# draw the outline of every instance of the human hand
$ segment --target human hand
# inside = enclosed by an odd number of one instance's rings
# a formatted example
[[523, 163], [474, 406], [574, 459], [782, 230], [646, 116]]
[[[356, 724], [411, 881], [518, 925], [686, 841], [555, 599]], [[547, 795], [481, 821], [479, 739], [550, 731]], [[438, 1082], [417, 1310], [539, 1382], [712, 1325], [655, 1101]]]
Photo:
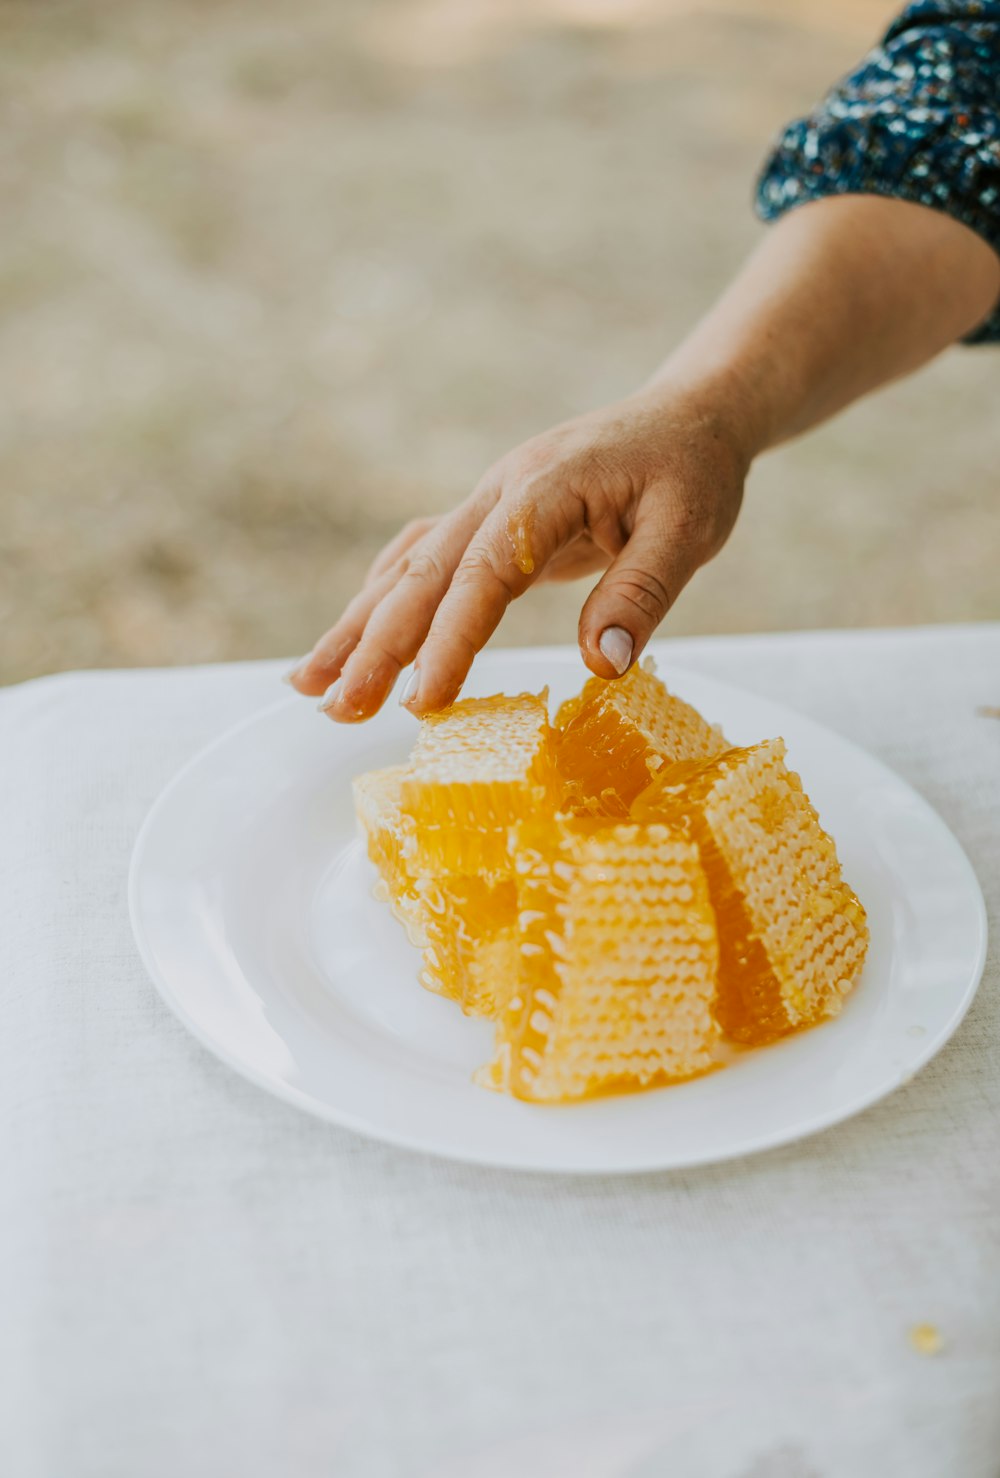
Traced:
[[628, 670], [693, 573], [720, 549], [735, 523], [750, 458], [738, 433], [690, 392], [665, 390], [662, 384], [612, 406], [565, 423], [525, 443], [495, 463], [464, 503], [447, 515], [410, 522], [376, 558], [357, 597], [287, 679], [301, 694], [326, 697], [322, 707], [335, 720], [353, 722], [370, 718], [384, 702], [403, 666], [416, 662], [401, 702], [417, 716], [441, 708], [456, 699], [474, 658], [497, 627], [509, 603], [540, 579], [567, 579], [604, 570], [582, 608], [578, 639], [585, 663], [598, 677], [613, 678]]

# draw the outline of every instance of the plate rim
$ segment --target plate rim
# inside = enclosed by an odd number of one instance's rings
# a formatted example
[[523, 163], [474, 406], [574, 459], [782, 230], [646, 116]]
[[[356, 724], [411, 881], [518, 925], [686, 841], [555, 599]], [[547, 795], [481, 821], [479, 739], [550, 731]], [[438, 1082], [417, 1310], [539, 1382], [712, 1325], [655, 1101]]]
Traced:
[[[965, 993], [935, 1037], [935, 1047], [911, 1072], [862, 1092], [831, 1112], [801, 1119], [754, 1142], [686, 1156], [673, 1153], [668, 1161], [644, 1155], [634, 1159], [616, 1158], [615, 1162], [570, 1167], [556, 1163], [529, 1163], [497, 1153], [437, 1146], [338, 1108], [250, 1064], [200, 1024], [173, 990], [148, 939], [140, 905], [141, 870], [151, 834], [175, 792], [210, 755], [268, 717], [303, 700], [285, 694], [243, 716], [196, 750], [170, 777], [155, 796], [137, 830], [130, 855], [127, 882], [128, 917], [140, 959], [161, 1001], [204, 1049], [247, 1082], [304, 1113], [380, 1143], [446, 1161], [523, 1174], [585, 1177], [669, 1173], [745, 1159], [796, 1143], [837, 1127], [888, 1097], [924, 1070], [954, 1037], [973, 1004], [983, 978], [989, 943], [988, 912], [980, 881], [964, 847], [940, 813], [911, 783], [861, 744], [780, 699], [775, 699], [681, 662], [669, 668], [681, 678], [703, 681], [794, 714], [797, 723], [830, 736], [917, 800], [946, 834], [970, 885], [969, 900], [975, 907], [978, 945], [976, 959]], [[541, 646], [489, 648], [476, 660], [480, 670], [494, 661], [540, 662], [580, 657], [577, 648], [566, 643]], [[669, 655], [669, 641], [650, 642], [644, 653], [665, 664]]]

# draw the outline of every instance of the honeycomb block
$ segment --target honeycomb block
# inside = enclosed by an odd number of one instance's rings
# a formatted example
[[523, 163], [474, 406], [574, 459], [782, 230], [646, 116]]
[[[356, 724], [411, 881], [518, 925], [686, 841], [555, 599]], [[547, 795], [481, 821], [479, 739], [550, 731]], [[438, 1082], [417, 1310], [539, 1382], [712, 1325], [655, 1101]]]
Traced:
[[514, 979], [516, 896], [510, 859], [507, 873], [491, 876], [448, 875], [422, 878], [415, 869], [414, 821], [402, 811], [403, 786], [411, 771], [405, 764], [361, 775], [354, 780], [355, 807], [370, 857], [380, 874], [376, 894], [388, 902], [414, 945], [422, 951], [420, 978], [426, 988], [455, 1001], [468, 1014], [493, 1016], [509, 992]]
[[508, 834], [512, 825], [546, 804], [553, 776], [547, 694], [466, 699], [424, 719], [401, 791], [401, 811], [412, 826], [411, 871], [420, 876], [500, 874], [510, 870]]
[[779, 738], [745, 749], [734, 749], [703, 765], [680, 765], [656, 778], [632, 806], [636, 819], [686, 826], [700, 853], [718, 923], [720, 952], [717, 1018], [724, 1032], [737, 1041], [762, 1044], [836, 1014], [861, 973], [869, 939], [865, 911], [842, 877], [834, 843], [824, 831], [797, 775], [785, 767], [785, 745]]
[[517, 895], [513, 876], [477, 877], [454, 875], [422, 880], [415, 885], [421, 911], [423, 957], [420, 978], [425, 987], [456, 1002], [466, 1014], [493, 1018], [511, 995], [516, 973], [516, 935]]
[[712, 1067], [712, 1047], [718, 1032], [712, 1013], [718, 952], [715, 924], [696, 847], [662, 823], [647, 826], [538, 818], [516, 830], [515, 864], [518, 894], [517, 980], [514, 992], [498, 1019], [495, 1056], [476, 1078], [482, 1084], [530, 1101], [559, 1102], [607, 1091], [643, 1088], [704, 1073]]
[[656, 676], [651, 659], [616, 680], [590, 679], [578, 696], [563, 704], [556, 715], [555, 759], [564, 787], [562, 806], [576, 815], [599, 814], [626, 818], [631, 803], [665, 764], [680, 760], [709, 758], [729, 747], [720, 729], [707, 723], [693, 707], [672, 695]]
[[413, 851], [413, 822], [402, 811], [403, 782], [409, 773], [409, 766], [400, 765], [368, 772], [354, 778], [352, 786], [356, 814], [367, 844], [368, 856], [375, 865], [390, 898], [409, 889], [410, 879], [406, 856]]

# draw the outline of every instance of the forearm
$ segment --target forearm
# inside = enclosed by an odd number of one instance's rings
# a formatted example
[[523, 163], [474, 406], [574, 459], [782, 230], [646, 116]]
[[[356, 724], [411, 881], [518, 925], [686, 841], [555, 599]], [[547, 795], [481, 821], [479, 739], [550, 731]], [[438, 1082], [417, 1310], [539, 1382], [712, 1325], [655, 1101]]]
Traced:
[[751, 455], [806, 430], [882, 384], [913, 371], [975, 327], [993, 309], [1000, 294], [1000, 258], [978, 234], [947, 216], [915, 204], [872, 196], [837, 196], [814, 202], [788, 214], [773, 228], [731, 286], [649, 383], [646, 394], [673, 396], [680, 388], [713, 415], [718, 414]]

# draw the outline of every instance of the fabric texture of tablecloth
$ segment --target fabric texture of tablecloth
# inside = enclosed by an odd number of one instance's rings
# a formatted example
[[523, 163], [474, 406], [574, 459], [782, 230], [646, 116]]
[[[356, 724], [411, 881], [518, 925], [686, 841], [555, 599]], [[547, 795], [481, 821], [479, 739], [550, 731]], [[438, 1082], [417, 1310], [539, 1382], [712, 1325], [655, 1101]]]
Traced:
[[[995, 942], [977, 1000], [954, 1041], [915, 1079], [854, 1121], [797, 1145], [717, 1168], [628, 1178], [580, 1179], [501, 1173], [401, 1152], [306, 1117], [246, 1084], [201, 1048], [163, 1006], [136, 956], [126, 910], [127, 865], [138, 825], [163, 784], [204, 741], [275, 697], [280, 663], [51, 677], [0, 693], [0, 999], [0, 1473], [7, 1478], [675, 1478], [997, 1478], [1000, 1470], [1000, 976]], [[978, 710], [1000, 706], [1000, 626], [677, 641], [677, 662], [792, 704], [878, 753], [932, 802], [965, 845], [986, 893], [994, 941], [1000, 937], [1000, 720]], [[940, 1353], [919, 1354], [909, 1332], [924, 1321], [941, 1331]]]

